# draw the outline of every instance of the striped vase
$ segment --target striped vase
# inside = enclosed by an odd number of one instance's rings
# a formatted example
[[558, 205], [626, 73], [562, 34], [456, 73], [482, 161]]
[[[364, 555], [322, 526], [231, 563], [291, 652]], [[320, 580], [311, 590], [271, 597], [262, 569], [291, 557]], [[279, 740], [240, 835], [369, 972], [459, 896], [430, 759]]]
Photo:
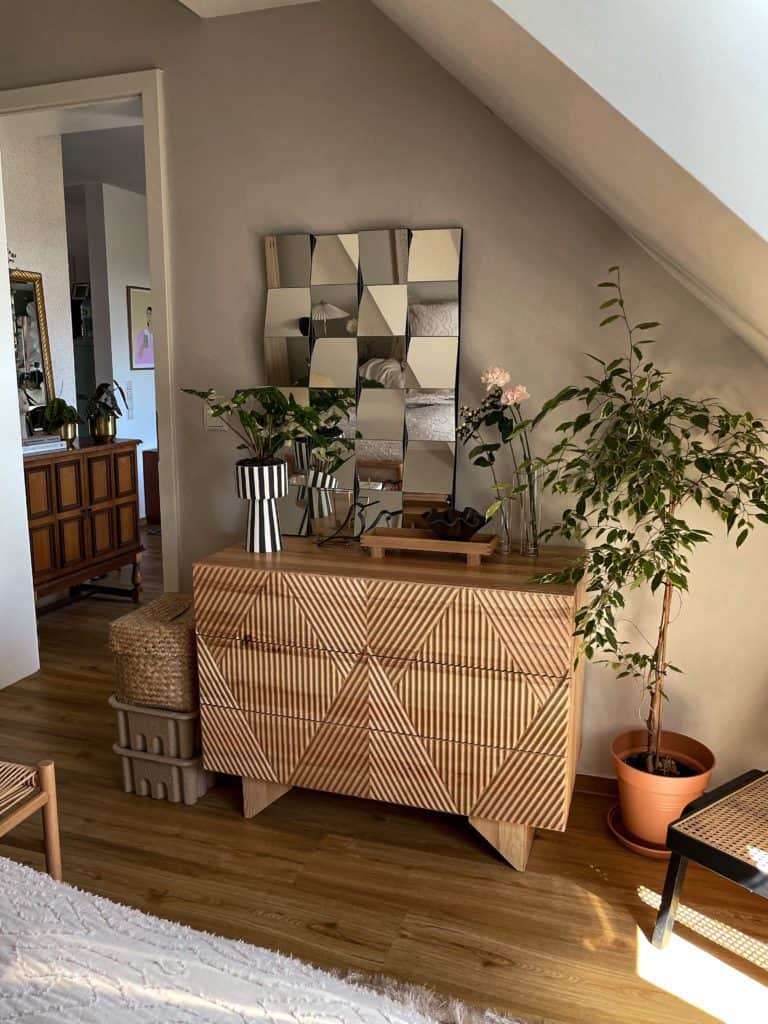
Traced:
[[269, 464], [259, 464], [249, 460], [242, 460], [235, 465], [235, 474], [238, 497], [249, 501], [247, 528], [245, 542], [245, 550], [254, 553], [269, 553], [281, 551], [282, 547], [277, 508], [277, 499], [288, 494], [288, 483], [287, 462], [279, 461]]
[[337, 478], [333, 475], [316, 468], [310, 468], [307, 474], [307, 484], [309, 491], [309, 517], [313, 519], [330, 517], [334, 514], [335, 506], [333, 492], [340, 486]]

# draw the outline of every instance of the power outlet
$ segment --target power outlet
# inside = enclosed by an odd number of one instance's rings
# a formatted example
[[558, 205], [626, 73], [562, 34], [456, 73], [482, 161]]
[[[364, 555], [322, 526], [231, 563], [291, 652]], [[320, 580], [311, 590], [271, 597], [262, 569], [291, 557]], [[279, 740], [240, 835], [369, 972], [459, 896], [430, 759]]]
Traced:
[[[214, 417], [207, 403], [203, 403], [202, 409], [204, 430], [209, 431], [227, 431], [226, 425], [220, 417]], [[220, 401], [223, 399], [218, 395], [213, 395], [214, 401]]]

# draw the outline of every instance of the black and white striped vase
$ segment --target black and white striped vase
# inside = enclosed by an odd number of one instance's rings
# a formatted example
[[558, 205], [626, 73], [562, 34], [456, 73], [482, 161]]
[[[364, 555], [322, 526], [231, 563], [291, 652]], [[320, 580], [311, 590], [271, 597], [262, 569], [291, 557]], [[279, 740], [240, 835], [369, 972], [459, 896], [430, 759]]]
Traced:
[[242, 460], [235, 465], [235, 474], [238, 497], [249, 501], [248, 518], [245, 542], [245, 550], [253, 553], [271, 553], [280, 551], [282, 547], [277, 506], [277, 500], [288, 493], [288, 480], [287, 463], [283, 460], [268, 464], [261, 464], [248, 460]]
[[338, 479], [333, 475], [313, 467], [307, 474], [307, 484], [309, 491], [309, 510], [310, 518], [326, 518], [334, 514], [335, 506], [333, 493], [339, 486]]

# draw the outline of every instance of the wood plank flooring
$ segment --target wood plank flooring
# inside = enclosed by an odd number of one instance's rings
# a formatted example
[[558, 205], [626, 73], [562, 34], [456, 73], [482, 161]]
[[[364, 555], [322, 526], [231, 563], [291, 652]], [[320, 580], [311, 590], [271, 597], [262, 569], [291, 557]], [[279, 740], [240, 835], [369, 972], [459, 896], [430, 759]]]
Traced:
[[[694, 976], [684, 1001], [638, 974], [638, 961], [668, 965], [646, 946], [655, 911], [638, 896], [640, 886], [659, 894], [665, 867], [622, 850], [607, 835], [603, 819], [611, 801], [602, 796], [577, 793], [567, 834], [539, 833], [525, 874], [516, 873], [460, 818], [295, 789], [251, 821], [242, 818], [239, 785], [226, 778], [193, 809], [123, 794], [118, 761], [111, 752], [115, 724], [106, 700], [111, 690], [112, 667], [106, 645], [108, 621], [131, 609], [126, 601], [94, 596], [40, 618], [42, 671], [0, 693], [0, 757], [31, 762], [51, 755], [57, 766], [65, 879], [83, 888], [164, 917], [292, 954], [327, 968], [387, 974], [528, 1020], [576, 1024], [694, 1024], [714, 1020], [765, 1020], [740, 1001], [742, 988], [763, 997], [768, 976], [768, 903], [700, 869], [691, 869], [683, 894], [684, 904], [751, 937], [753, 963], [683, 926], [665, 957], [687, 953]], [[709, 1015], [700, 965], [724, 972], [735, 993], [728, 1001], [735, 1016]], [[41, 868], [38, 822], [30, 822], [8, 838], [0, 853]], [[146, 599], [159, 592], [157, 539], [149, 536], [145, 570]]]

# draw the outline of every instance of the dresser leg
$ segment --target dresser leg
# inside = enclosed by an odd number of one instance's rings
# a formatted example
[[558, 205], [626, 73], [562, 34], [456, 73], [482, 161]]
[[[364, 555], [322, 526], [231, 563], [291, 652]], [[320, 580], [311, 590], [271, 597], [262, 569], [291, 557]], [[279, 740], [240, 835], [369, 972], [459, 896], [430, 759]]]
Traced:
[[242, 776], [243, 800], [243, 814], [245, 818], [254, 817], [272, 803], [289, 791], [292, 787], [273, 782], [263, 781]]
[[132, 580], [132, 599], [134, 603], [140, 603], [142, 595], [142, 582], [143, 580], [141, 568], [141, 552], [137, 552], [133, 564], [131, 582]]
[[534, 828], [528, 825], [492, 820], [470, 816], [469, 823], [515, 868], [520, 871], [525, 870], [535, 834]]

